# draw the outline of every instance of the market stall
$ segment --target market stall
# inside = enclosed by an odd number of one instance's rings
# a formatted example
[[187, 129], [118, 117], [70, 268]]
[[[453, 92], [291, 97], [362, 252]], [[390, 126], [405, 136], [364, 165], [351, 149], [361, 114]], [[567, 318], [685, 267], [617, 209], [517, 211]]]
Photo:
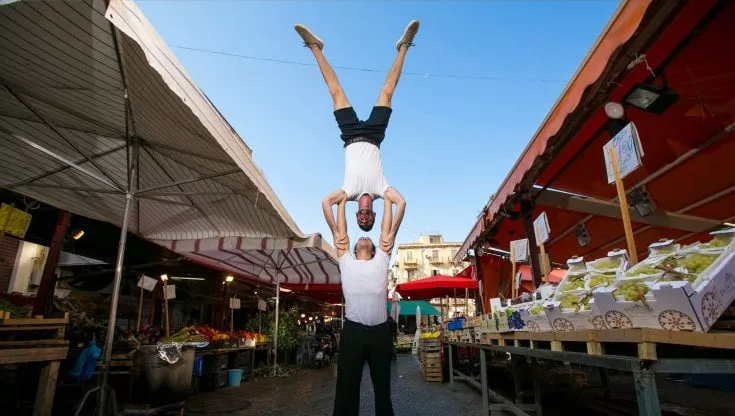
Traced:
[[[732, 242], [732, 199], [735, 177], [725, 166], [735, 151], [733, 57], [718, 50], [718, 42], [727, 38], [735, 18], [735, 5], [729, 2], [705, 1], [674, 3], [624, 1], [584, 62], [484, 211], [456, 258], [463, 258], [471, 248], [477, 260], [495, 248], [510, 253], [511, 262], [527, 261], [534, 276], [534, 288], [539, 288], [554, 268], [562, 266], [565, 274], [559, 285], [523, 303], [503, 302], [492, 307], [494, 313], [474, 326], [484, 329], [479, 344], [449, 341], [457, 346], [479, 345], [481, 374], [479, 382], [465, 374], [458, 376], [481, 387], [485, 403], [488, 399], [486, 353], [508, 353], [532, 364], [541, 358], [631, 372], [635, 380], [639, 412], [643, 415], [661, 415], [654, 373], [734, 373], [732, 360], [724, 357], [734, 349], [731, 319], [735, 288], [731, 281], [735, 264]], [[494, 396], [497, 411], [510, 405], [524, 411], [539, 411], [540, 403], [522, 405]], [[479, 263], [478, 273], [484, 281], [483, 263]], [[505, 279], [514, 280], [515, 273], [504, 273]]]
[[[110, 402], [107, 385], [129, 231], [149, 240], [175, 241], [230, 237], [246, 239], [272, 237], [285, 243], [311, 241], [292, 220], [251, 158], [250, 150], [188, 75], [133, 2], [115, 0], [108, 2], [73, 2], [65, 3], [5, 2], [0, 8], [0, 27], [6, 40], [0, 54], [3, 65], [0, 71], [0, 137], [4, 144], [0, 166], [0, 187], [61, 209], [54, 240], [62, 240], [69, 212], [110, 223], [121, 228], [103, 352], [101, 406]], [[327, 245], [311, 247], [317, 262], [294, 273], [308, 273], [307, 267], [330, 267]], [[53, 273], [44, 273], [39, 303], [49, 303], [46, 293], [51, 293]], [[274, 267], [272, 254], [258, 257], [264, 271]], [[240, 279], [253, 279], [263, 273], [232, 272]], [[52, 258], [56, 258], [61, 244], [52, 245]]]

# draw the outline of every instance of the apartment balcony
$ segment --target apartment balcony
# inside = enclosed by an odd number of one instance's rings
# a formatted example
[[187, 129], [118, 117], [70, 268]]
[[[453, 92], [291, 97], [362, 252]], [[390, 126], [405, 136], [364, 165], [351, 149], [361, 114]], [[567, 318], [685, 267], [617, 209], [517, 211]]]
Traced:
[[408, 269], [417, 269], [419, 266], [418, 260], [410, 259], [406, 259], [401, 262], [403, 268]]
[[448, 258], [440, 256], [429, 256], [428, 259], [431, 264], [444, 264], [449, 262]]

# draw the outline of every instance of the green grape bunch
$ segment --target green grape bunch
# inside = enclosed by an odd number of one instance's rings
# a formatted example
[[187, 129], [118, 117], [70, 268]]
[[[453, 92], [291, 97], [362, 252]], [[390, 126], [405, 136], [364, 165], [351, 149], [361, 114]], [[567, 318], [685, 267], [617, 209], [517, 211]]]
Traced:
[[646, 284], [639, 282], [625, 282], [616, 288], [615, 293], [622, 296], [627, 301], [639, 301], [643, 299], [650, 289]]
[[590, 296], [584, 296], [581, 300], [579, 296], [571, 295], [565, 295], [560, 298], [560, 307], [563, 309], [588, 310], [590, 309], [589, 304]]
[[634, 277], [659, 273], [660, 271], [651, 266], [647, 264], [638, 267], [637, 269], [626, 272], [626, 277]]
[[616, 268], [620, 267], [620, 265], [622, 261], [621, 259], [614, 259], [606, 258], [608, 259], [601, 260], [595, 263], [594, 268], [598, 270], [616, 269]]
[[595, 274], [590, 277], [589, 284], [590, 289], [602, 286], [609, 286], [615, 279], [615, 275], [609, 274]]
[[568, 292], [573, 290], [584, 289], [585, 283], [583, 279], [579, 278], [580, 279], [571, 279], [561, 287], [561, 292]]
[[543, 309], [542, 305], [538, 304], [535, 305], [534, 305], [529, 309], [529, 313], [534, 316], [542, 314], [543, 310]]

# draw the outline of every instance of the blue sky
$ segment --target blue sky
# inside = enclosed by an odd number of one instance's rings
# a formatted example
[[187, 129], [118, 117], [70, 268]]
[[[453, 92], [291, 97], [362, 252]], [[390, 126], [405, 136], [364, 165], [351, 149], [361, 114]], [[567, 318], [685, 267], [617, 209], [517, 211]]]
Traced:
[[[324, 53], [334, 66], [374, 69], [380, 72], [336, 69], [348, 97], [363, 119], [368, 115], [396, 53], [394, 44], [409, 20], [419, 19], [422, 26], [406, 61], [405, 71], [426, 75], [403, 75], [393, 100], [394, 112], [381, 150], [387, 180], [405, 195], [409, 207], [397, 242], [415, 241], [420, 233], [441, 232], [447, 241], [462, 241], [474, 223], [477, 215], [507, 174], [614, 11], [617, 1], [281, 1], [173, 1], [139, 0], [138, 5], [203, 90], [253, 150], [254, 159], [289, 212], [305, 233], [320, 232], [330, 238], [319, 204], [324, 195], [342, 185], [344, 161], [343, 147], [332, 113], [331, 100], [312, 57], [292, 28], [295, 23], [303, 22], [326, 42]], [[180, 46], [310, 64], [298, 65], [191, 51]], [[353, 221], [356, 206], [347, 207], [351, 240], [362, 234]], [[493, 79], [445, 77], [438, 75], [458, 75]], [[377, 237], [377, 225], [369, 236]], [[379, 216], [383, 204], [376, 204]]]

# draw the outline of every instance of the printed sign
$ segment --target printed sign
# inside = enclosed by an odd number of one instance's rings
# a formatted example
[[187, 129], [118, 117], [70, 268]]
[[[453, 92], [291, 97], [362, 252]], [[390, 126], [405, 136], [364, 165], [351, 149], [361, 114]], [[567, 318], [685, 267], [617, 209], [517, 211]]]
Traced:
[[157, 284], [157, 280], [152, 278], [145, 275], [141, 275], [141, 276], [137, 283], [137, 287], [142, 288], [147, 291], [153, 291]]
[[166, 285], [165, 288], [164, 295], [166, 300], [176, 299], [176, 289], [175, 285]]
[[524, 262], [528, 260], [529, 244], [529, 239], [521, 239], [509, 242], [512, 249], [511, 252], [513, 256], [512, 261], [515, 262]]
[[611, 149], [614, 151], [617, 159], [618, 168], [621, 179], [642, 165], [643, 150], [641, 145], [639, 136], [635, 125], [631, 122], [619, 132], [608, 142], [604, 145], [603, 150], [608, 182], [611, 184], [615, 182], [615, 177], [610, 154]]
[[230, 308], [233, 309], [240, 309], [241, 307], [241, 300], [237, 298], [230, 298]]
[[547, 215], [544, 211], [533, 222], [535, 232], [536, 232], [537, 245], [545, 243], [549, 240], [550, 230]]
[[519, 271], [516, 273], [514, 285], [515, 283], [515, 289], [519, 289], [522, 278], [522, 273]]
[[30, 224], [32, 216], [30, 214], [4, 203], [0, 205], [0, 231], [22, 239], [24, 238]]
[[258, 301], [258, 309], [261, 311], [265, 311], [267, 310], [267, 306], [265, 300], [259, 298]]

